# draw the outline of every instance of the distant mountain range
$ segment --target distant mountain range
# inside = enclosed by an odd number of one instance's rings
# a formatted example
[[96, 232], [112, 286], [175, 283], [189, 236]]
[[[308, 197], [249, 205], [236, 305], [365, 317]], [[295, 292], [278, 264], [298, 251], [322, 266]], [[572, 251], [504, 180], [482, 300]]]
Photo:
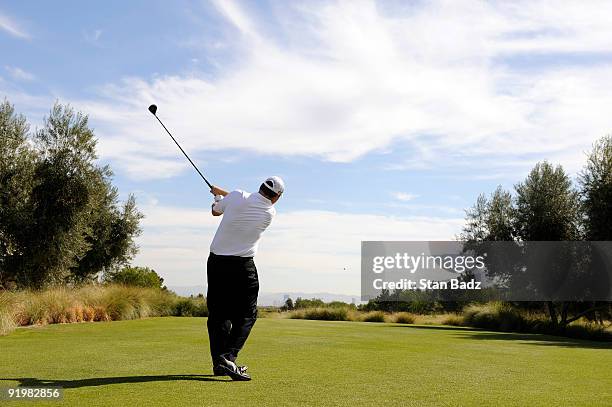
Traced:
[[[267, 293], [264, 292], [259, 294], [258, 305], [263, 306], [282, 306], [288, 297], [295, 301], [299, 297], [306, 299], [310, 299], [315, 298], [323, 300], [324, 302], [339, 301], [358, 304], [361, 303], [360, 299], [360, 295], [351, 295], [327, 293], [321, 292], [317, 293], [293, 292]], [[182, 296], [188, 296], [192, 295], [196, 296], [201, 293], [205, 295], [207, 286], [199, 285], [193, 286], [168, 286], [168, 289]]]

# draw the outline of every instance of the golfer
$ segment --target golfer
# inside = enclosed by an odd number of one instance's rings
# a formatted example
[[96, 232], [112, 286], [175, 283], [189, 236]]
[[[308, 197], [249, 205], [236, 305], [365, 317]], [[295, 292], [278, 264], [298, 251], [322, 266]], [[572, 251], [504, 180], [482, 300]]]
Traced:
[[257, 271], [254, 261], [261, 235], [271, 223], [276, 212], [274, 206], [284, 191], [284, 182], [280, 177], [274, 176], [264, 180], [257, 193], [249, 193], [239, 190], [228, 192], [216, 186], [212, 187], [211, 191], [215, 196], [215, 202], [212, 206], [212, 216], [223, 216], [210, 247], [210, 253], [207, 264], [208, 289], [207, 300], [209, 315], [207, 323], [214, 375], [229, 375], [233, 380], [244, 381], [252, 380], [246, 372], [247, 366], [236, 366], [237, 355], [244, 345], [256, 320], [257, 312], [257, 301], [259, 286]]

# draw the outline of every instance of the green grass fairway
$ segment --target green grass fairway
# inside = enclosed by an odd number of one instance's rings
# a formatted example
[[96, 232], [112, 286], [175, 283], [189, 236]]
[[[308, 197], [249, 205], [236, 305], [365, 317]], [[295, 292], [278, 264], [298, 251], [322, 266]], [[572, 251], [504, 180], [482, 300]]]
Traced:
[[0, 337], [0, 387], [58, 385], [66, 388], [63, 402], [46, 402], [51, 406], [65, 405], [76, 406], [286, 406], [362, 406], [385, 405], [413, 406], [612, 406], [612, 345], [536, 335], [508, 334], [449, 327], [275, 319], [259, 319], [239, 361], [248, 364], [254, 380], [250, 382], [234, 382], [212, 376], [204, 318], [154, 318], [144, 320], [60, 325], [20, 329], [6, 337]]

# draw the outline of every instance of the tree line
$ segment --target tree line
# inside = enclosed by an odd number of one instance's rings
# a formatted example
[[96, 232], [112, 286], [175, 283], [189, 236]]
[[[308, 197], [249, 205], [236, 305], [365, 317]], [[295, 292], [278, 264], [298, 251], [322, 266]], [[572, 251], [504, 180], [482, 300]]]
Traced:
[[97, 141], [86, 116], [73, 110], [70, 106], [56, 103], [40, 129], [32, 130], [25, 117], [15, 112], [14, 106], [5, 100], [0, 106], [0, 288], [38, 288], [52, 284], [80, 283], [95, 280], [102, 272], [111, 272], [128, 263], [137, 251], [134, 239], [140, 232], [139, 223], [142, 217], [136, 206], [135, 198], [131, 195], [121, 203], [117, 189], [112, 183], [113, 174], [110, 166], [98, 164], [96, 149]]
[[[481, 247], [483, 242], [506, 241], [523, 242], [546, 241], [612, 241], [612, 136], [605, 136], [594, 143], [591, 151], [587, 153], [586, 163], [574, 181], [561, 165], [554, 165], [547, 161], [537, 163], [522, 182], [517, 183], [511, 191], [499, 186], [490, 194], [480, 194], [473, 206], [466, 211], [465, 225], [457, 239], [466, 243], [466, 248], [472, 250]], [[365, 310], [406, 311], [419, 313], [440, 312], [458, 312], [468, 302], [461, 295], [447, 292], [442, 296], [438, 293], [405, 291], [390, 292], [386, 289], [381, 295], [364, 306]], [[561, 329], [582, 316], [597, 321], [612, 319], [612, 303], [601, 301], [549, 301], [547, 302], [516, 302], [511, 305], [518, 308], [533, 311], [546, 311], [553, 326]], [[514, 269], [517, 275], [505, 275], [506, 280], [518, 279], [520, 270]], [[481, 293], [483, 303], [490, 293], [485, 290]], [[504, 271], [512, 270], [512, 267], [503, 267]], [[501, 277], [496, 274], [489, 277]]]
[[[475, 204], [466, 214], [466, 224], [459, 239], [472, 244], [485, 241], [514, 241], [519, 242], [542, 241], [612, 241], [612, 136], [606, 136], [595, 142], [591, 151], [587, 153], [586, 163], [574, 182], [561, 165], [554, 165], [546, 161], [537, 163], [529, 173], [525, 180], [515, 185], [512, 191], [505, 190], [500, 186], [488, 196], [481, 194]], [[606, 313], [606, 317], [610, 318], [610, 302], [576, 301], [547, 301], [545, 306], [553, 325], [563, 328], [580, 317], [589, 315], [595, 319], [601, 319], [601, 313]], [[533, 308], [535, 304], [523, 303], [516, 306]], [[506, 276], [512, 278], [519, 276]]]

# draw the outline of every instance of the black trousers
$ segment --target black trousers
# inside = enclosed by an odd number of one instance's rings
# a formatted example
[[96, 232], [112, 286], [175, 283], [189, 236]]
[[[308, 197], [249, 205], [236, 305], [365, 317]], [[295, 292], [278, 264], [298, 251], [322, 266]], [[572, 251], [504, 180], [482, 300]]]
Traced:
[[257, 314], [257, 301], [259, 286], [257, 271], [253, 258], [233, 256], [221, 256], [210, 253], [207, 264], [208, 289], [207, 294], [207, 303], [209, 315], [207, 323], [210, 347], [213, 364], [218, 363], [219, 357], [222, 356], [231, 361], [235, 361], [239, 352], [244, 345], [256, 320]]

